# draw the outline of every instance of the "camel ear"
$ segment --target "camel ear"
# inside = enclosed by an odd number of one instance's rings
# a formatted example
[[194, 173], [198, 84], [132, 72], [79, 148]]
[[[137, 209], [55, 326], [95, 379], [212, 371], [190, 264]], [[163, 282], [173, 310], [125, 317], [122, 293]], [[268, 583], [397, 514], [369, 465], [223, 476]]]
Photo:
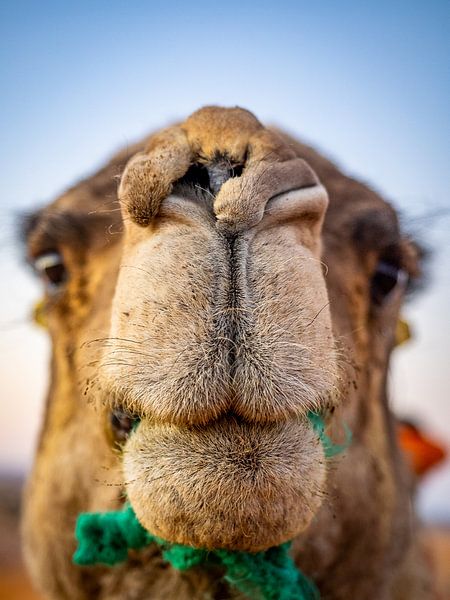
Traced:
[[422, 262], [425, 257], [425, 251], [416, 241], [409, 238], [402, 238], [399, 244], [402, 258], [402, 266], [408, 273], [411, 278], [418, 279], [422, 276]]
[[401, 266], [408, 275], [408, 280], [407, 293], [410, 294], [423, 289], [427, 285], [426, 266], [430, 252], [417, 241], [411, 238], [405, 237], [399, 242], [401, 259]]
[[160, 208], [162, 201], [170, 195], [174, 182], [184, 176], [188, 169], [192, 158], [190, 146], [183, 130], [178, 127], [171, 127], [152, 137], [146, 150], [135, 155], [128, 163], [122, 176], [119, 188], [119, 198], [124, 212], [135, 224], [146, 227], [157, 214]]

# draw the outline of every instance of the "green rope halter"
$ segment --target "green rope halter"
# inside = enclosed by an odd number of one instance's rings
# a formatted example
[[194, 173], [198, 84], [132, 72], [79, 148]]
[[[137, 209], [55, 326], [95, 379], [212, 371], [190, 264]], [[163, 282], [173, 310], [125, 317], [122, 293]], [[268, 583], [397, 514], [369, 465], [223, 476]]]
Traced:
[[[208, 551], [179, 544], [173, 544], [161, 539], [145, 530], [139, 522], [131, 506], [127, 503], [122, 510], [103, 513], [83, 513], [78, 516], [75, 533], [79, 545], [73, 557], [75, 563], [82, 566], [93, 565], [99, 563], [112, 566], [127, 559], [129, 549], [138, 550], [154, 542], [161, 548], [163, 557], [175, 568], [182, 571], [199, 565], [210, 566], [214, 565], [223, 567], [225, 572], [224, 579], [231, 585], [252, 599], [263, 600], [316, 600], [320, 598], [317, 587], [297, 568], [289, 553], [291, 542], [256, 553], [221, 550]], [[351, 441], [351, 432], [346, 427], [346, 442], [341, 445], [334, 444], [325, 433], [325, 426], [322, 416], [310, 412], [308, 417], [323, 446], [326, 457], [332, 457], [346, 449]]]

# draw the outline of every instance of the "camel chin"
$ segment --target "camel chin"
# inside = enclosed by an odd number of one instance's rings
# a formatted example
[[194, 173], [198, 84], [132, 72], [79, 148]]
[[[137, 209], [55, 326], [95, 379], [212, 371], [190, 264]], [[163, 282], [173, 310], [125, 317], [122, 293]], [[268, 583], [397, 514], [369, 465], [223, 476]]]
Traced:
[[220, 548], [253, 552], [263, 550], [291, 539], [306, 528], [321, 504], [325, 483], [325, 468], [323, 450], [307, 420], [277, 424], [247, 424], [233, 417], [225, 417], [206, 426], [180, 426], [172, 424], [156, 424], [144, 419], [128, 441], [124, 451], [124, 468], [127, 495], [141, 523], [152, 533], [171, 542], [209, 549]]

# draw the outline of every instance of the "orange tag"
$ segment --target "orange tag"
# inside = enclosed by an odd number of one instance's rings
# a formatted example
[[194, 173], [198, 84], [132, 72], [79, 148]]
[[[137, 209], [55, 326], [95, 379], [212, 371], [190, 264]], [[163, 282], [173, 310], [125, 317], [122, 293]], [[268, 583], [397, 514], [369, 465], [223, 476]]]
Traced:
[[446, 455], [446, 451], [440, 444], [423, 433], [412, 424], [399, 422], [397, 432], [400, 447], [408, 458], [409, 463], [416, 475], [421, 476], [445, 459]]

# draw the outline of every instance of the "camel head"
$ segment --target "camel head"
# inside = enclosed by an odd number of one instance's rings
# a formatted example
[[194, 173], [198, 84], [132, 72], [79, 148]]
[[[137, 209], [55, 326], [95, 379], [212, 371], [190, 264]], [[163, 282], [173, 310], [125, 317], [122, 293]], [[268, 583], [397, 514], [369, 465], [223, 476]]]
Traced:
[[125, 230], [118, 276], [112, 303], [109, 336], [99, 364], [99, 376], [112, 410], [124, 411], [140, 422], [122, 451], [126, 491], [140, 521], [152, 532], [165, 539], [201, 547], [258, 550], [289, 540], [307, 525], [321, 502], [325, 473], [322, 449], [307, 419], [308, 411], [326, 412], [334, 403], [337, 369], [322, 262], [320, 236], [328, 196], [311, 168], [275, 134], [267, 132], [252, 115], [244, 110], [207, 108], [195, 113], [183, 125], [169, 129], [152, 138], [146, 149], [131, 159], [122, 176], [118, 193]]
[[[384, 380], [397, 314], [404, 287], [401, 273], [412, 272], [413, 250], [403, 251], [394, 211], [372, 191], [348, 179], [343, 193], [342, 176], [330, 163], [286, 136], [265, 128], [246, 110], [209, 107], [197, 111], [184, 122], [153, 135], [142, 145], [118, 156], [110, 166], [66, 193], [31, 221], [28, 227], [29, 254], [47, 282], [46, 318], [53, 342], [52, 382], [36, 469], [29, 491], [28, 523], [36, 522], [45, 512], [50, 493], [67, 497], [60, 519], [67, 521], [66, 544], [73, 552], [73, 524], [79, 511], [115, 507], [127, 498], [145, 529], [169, 541], [209, 549], [262, 550], [299, 536], [314, 522], [329, 491], [329, 473], [322, 446], [308, 418], [314, 412], [338, 432], [344, 416], [355, 434], [355, 451], [372, 443], [370, 455], [386, 456], [386, 436], [372, 433], [383, 430]], [[325, 218], [329, 195], [311, 166], [300, 157], [306, 153], [335, 198]], [[347, 480], [366, 465], [364, 451]], [[120, 179], [117, 197], [111, 183], [113, 173]], [[369, 422], [371, 435], [360, 434]]]

